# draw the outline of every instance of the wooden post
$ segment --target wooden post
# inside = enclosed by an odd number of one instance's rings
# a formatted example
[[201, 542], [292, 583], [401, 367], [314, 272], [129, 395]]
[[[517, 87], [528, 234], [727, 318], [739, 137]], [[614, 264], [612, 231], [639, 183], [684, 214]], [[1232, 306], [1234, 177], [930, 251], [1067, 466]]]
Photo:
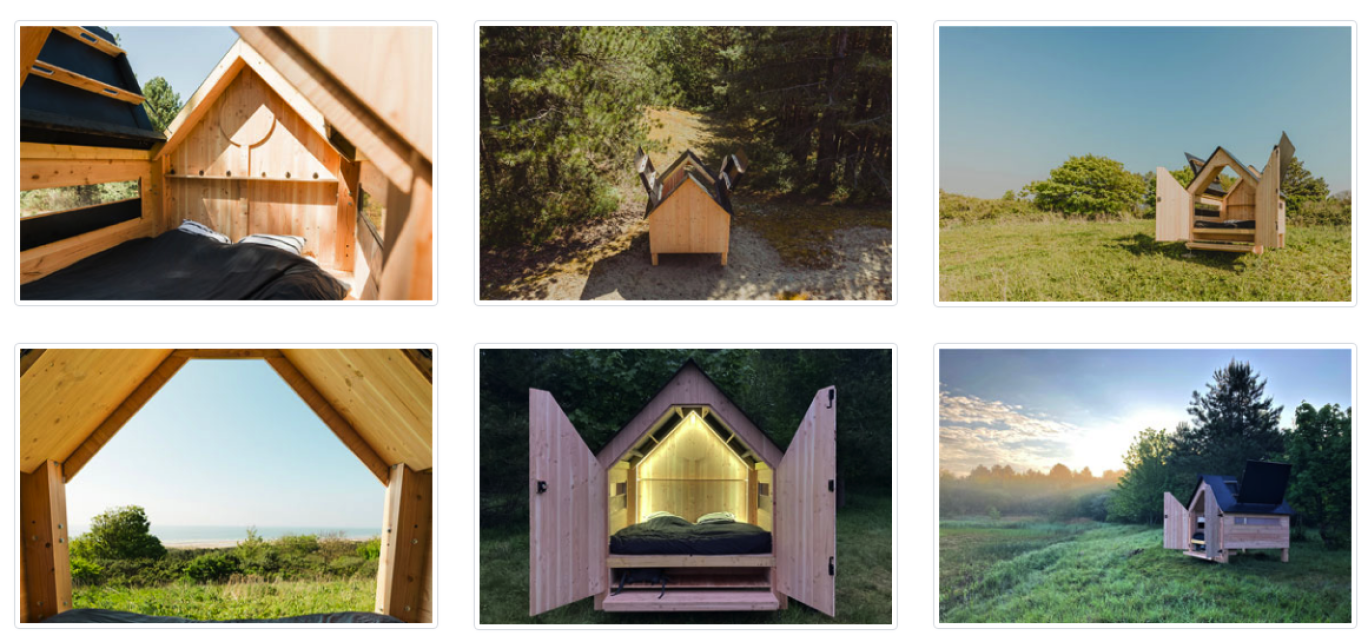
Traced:
[[626, 496], [625, 500], [628, 525], [636, 524], [639, 520], [637, 512], [637, 468], [629, 462], [627, 471], [626, 492]]
[[1281, 551], [1281, 562], [1289, 562], [1289, 549], [1284, 547]]
[[[349, 272], [354, 271], [357, 236], [357, 216], [358, 210], [360, 163], [341, 158], [338, 176], [337, 211], [335, 253], [335, 265], [338, 270]], [[361, 288], [356, 288], [355, 294], [359, 299]]]
[[48, 460], [33, 472], [21, 475], [21, 521], [23, 584], [21, 591], [25, 602], [21, 608], [21, 622], [38, 622], [71, 608], [71, 584], [69, 554], [69, 526], [66, 515], [65, 486], [59, 462]]
[[409, 622], [432, 622], [430, 587], [433, 507], [432, 496], [433, 483], [431, 471], [416, 472], [401, 463], [390, 468], [390, 479], [386, 495], [383, 525], [381, 554], [379, 562], [376, 611]]

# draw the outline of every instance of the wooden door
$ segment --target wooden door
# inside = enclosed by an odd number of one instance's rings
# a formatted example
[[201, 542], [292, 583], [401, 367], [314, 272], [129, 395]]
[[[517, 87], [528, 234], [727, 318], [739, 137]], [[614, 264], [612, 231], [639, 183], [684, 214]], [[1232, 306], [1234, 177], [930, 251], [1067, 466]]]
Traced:
[[599, 593], [606, 583], [607, 503], [605, 476], [596, 459], [550, 393], [533, 389], [529, 396], [529, 429], [530, 615], [535, 615]]
[[836, 388], [829, 387], [818, 391], [776, 471], [774, 530], [777, 584], [779, 591], [829, 616], [835, 615], [836, 534]]
[[1189, 241], [1189, 229], [1192, 205], [1190, 193], [1165, 169], [1161, 167], [1156, 169], [1156, 240], [1162, 242]]
[[1279, 215], [1280, 160], [1279, 155], [1280, 150], [1275, 146], [1270, 156], [1261, 176], [1256, 192], [1255, 214], [1256, 228], [1255, 244], [1270, 249], [1278, 247]]
[[1171, 493], [1165, 492], [1164, 497], [1164, 549], [1188, 550], [1190, 544], [1189, 523], [1189, 513], [1185, 506]]

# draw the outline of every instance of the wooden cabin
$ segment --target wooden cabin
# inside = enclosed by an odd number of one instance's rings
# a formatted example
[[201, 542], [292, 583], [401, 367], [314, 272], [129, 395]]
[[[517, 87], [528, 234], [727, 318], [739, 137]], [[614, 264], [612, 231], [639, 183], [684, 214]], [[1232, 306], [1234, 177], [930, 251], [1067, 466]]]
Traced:
[[[835, 611], [836, 397], [834, 386], [818, 390], [787, 450], [780, 449], [693, 361], [688, 361], [598, 453], [591, 452], [549, 391], [529, 390], [530, 614], [535, 615], [592, 596], [595, 609], [607, 611], [718, 611], [783, 609], [790, 597], [832, 617]], [[665, 519], [673, 530], [654, 532], [649, 540], [630, 533]], [[633, 577], [643, 570], [668, 577], [665, 586]], [[708, 525], [705, 514], [731, 513], [721, 526]], [[690, 540], [696, 530], [708, 541]]]
[[[225, 299], [280, 298], [432, 300], [433, 29], [429, 27], [289, 27], [236, 27], [240, 37], [163, 133], [153, 131], [127, 57], [106, 31], [76, 27], [21, 27], [21, 191], [134, 181], [134, 198], [72, 209], [21, 214], [21, 299], [119, 299], [180, 300], [205, 296]], [[242, 241], [252, 235], [299, 236], [298, 258], [260, 257], [262, 244]], [[175, 232], [188, 219], [227, 238], [222, 247], [180, 248], [191, 241]], [[228, 261], [280, 272], [224, 284], [214, 280]], [[303, 274], [323, 284], [316, 296], [301, 296], [300, 287], [269, 288], [278, 279], [296, 279]], [[139, 288], [124, 291], [131, 274], [140, 274]], [[180, 254], [192, 256], [195, 268], [186, 270]]]
[[721, 255], [721, 265], [727, 265], [731, 219], [734, 213], [730, 193], [744, 176], [747, 160], [740, 150], [726, 158], [717, 174], [712, 172], [692, 150], [686, 150], [662, 173], [657, 173], [648, 155], [639, 147], [635, 165], [648, 196], [646, 215], [649, 226], [649, 242], [653, 265], [657, 265], [661, 253], [697, 253]]
[[1185, 505], [1169, 492], [1164, 494], [1164, 545], [1165, 549], [1182, 550], [1186, 555], [1225, 564], [1238, 552], [1245, 552], [1249, 549], [1281, 549], [1281, 560], [1287, 563], [1290, 543], [1290, 518], [1294, 513], [1284, 498], [1291, 471], [1291, 465], [1271, 462], [1248, 461], [1242, 480], [1224, 475], [1199, 475], [1190, 501]]
[[264, 359], [386, 488], [384, 515], [375, 516], [383, 526], [375, 610], [407, 622], [433, 623], [433, 421], [432, 352], [427, 350], [383, 349], [39, 349], [22, 351], [20, 363], [20, 575], [19, 622], [36, 623], [70, 609], [72, 597], [66, 505], [66, 486], [120, 430], [190, 359]]
[[[1156, 240], [1161, 242], [1184, 241], [1188, 249], [1256, 253], [1284, 246], [1286, 231], [1286, 203], [1280, 189], [1281, 178], [1286, 175], [1296, 149], [1284, 132], [1262, 171], [1251, 165], [1246, 165], [1220, 146], [1205, 160], [1190, 154], [1185, 155], [1195, 178], [1184, 188], [1163, 166], [1156, 169]], [[1220, 177], [1224, 168], [1230, 168], [1239, 178], [1228, 190], [1222, 187]]]

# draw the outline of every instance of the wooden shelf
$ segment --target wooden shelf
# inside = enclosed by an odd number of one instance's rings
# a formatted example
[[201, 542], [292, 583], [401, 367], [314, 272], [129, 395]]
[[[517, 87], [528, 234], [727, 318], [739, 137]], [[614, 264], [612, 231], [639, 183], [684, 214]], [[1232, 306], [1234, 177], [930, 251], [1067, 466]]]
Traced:
[[168, 173], [164, 175], [167, 178], [197, 180], [227, 180], [269, 182], [300, 183], [333, 184], [337, 184], [338, 180], [334, 178], [322, 178], [314, 179], [260, 177], [216, 176], [185, 175]]
[[779, 610], [780, 604], [774, 593], [769, 590], [748, 591], [742, 590], [684, 590], [672, 591], [667, 589], [663, 596], [651, 591], [634, 591], [606, 597], [602, 601], [603, 610], [612, 612], [653, 611], [733, 611], [756, 610]]

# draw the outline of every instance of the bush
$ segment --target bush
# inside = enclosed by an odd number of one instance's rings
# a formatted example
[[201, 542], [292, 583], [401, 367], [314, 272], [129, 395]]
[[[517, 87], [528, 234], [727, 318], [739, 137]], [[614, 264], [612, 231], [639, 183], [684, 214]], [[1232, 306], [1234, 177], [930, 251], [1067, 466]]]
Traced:
[[1041, 209], [1069, 214], [1081, 214], [1094, 217], [1117, 215], [1129, 216], [1146, 198], [1146, 181], [1142, 176], [1126, 171], [1122, 163], [1108, 158], [1089, 154], [1084, 156], [1075, 156], [1051, 171], [1049, 180], [1033, 182], [1025, 189], [1034, 195], [1036, 206]]
[[989, 506], [987, 511], [987, 515], [991, 520], [995, 521], [1000, 520], [1001, 514], [995, 506]]
[[1297, 211], [1293, 210], [1290, 203], [1287, 208], [1287, 219], [1289, 224], [1349, 226], [1352, 222], [1352, 203], [1350, 198], [1346, 196], [1341, 198], [1332, 198], [1321, 200], [1308, 200], [1301, 203]]
[[201, 583], [225, 581], [239, 570], [236, 557], [220, 552], [214, 552], [197, 557], [184, 567], [184, 577], [189, 580]]
[[81, 585], [98, 584], [100, 580], [104, 570], [99, 564], [84, 557], [72, 556], [70, 560], [71, 570], [71, 577], [74, 584]]
[[72, 541], [73, 547], [79, 547], [88, 558], [101, 560], [158, 559], [166, 556], [166, 551], [158, 538], [150, 534], [150, 523], [143, 508], [138, 506], [127, 506], [108, 509], [94, 518], [90, 530]]
[[381, 541], [379, 537], [376, 537], [363, 542], [356, 547], [356, 553], [364, 560], [375, 560], [379, 558], [381, 547]]
[[963, 195], [949, 193], [941, 190], [939, 202], [939, 218], [942, 227], [957, 223], [969, 223], [1012, 219], [1031, 220], [1042, 220], [1055, 216], [1037, 209], [1031, 201], [1022, 199], [984, 199]]

